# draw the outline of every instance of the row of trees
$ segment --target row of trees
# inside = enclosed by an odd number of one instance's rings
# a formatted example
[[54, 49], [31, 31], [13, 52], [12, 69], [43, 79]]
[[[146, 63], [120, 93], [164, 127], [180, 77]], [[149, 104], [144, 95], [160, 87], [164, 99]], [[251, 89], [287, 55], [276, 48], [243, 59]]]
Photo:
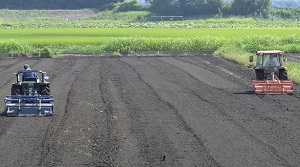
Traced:
[[272, 3], [271, 0], [231, 0], [229, 3], [229, 0], [144, 0], [151, 6], [143, 6], [139, 5], [138, 0], [126, 0], [124, 3], [124, 0], [0, 0], [0, 8], [11, 9], [71, 9], [94, 8], [102, 10], [106, 10], [117, 9], [113, 11], [122, 12], [127, 11], [148, 10], [159, 15], [181, 15], [185, 17], [203, 15], [210, 14], [222, 16], [222, 15], [253, 16], [267, 17], [271, 15], [277, 15], [281, 17], [286, 17], [295, 19], [299, 19], [299, 10], [293, 10], [282, 9], [275, 11], [271, 8]]
[[165, 15], [174, 14], [188, 16], [192, 15], [213, 14], [221, 14], [242, 15], [257, 15], [265, 17], [269, 14], [271, 7], [271, 0], [234, 0], [230, 3], [223, 0], [145, 0], [151, 5], [150, 10], [156, 13], [165, 14]]

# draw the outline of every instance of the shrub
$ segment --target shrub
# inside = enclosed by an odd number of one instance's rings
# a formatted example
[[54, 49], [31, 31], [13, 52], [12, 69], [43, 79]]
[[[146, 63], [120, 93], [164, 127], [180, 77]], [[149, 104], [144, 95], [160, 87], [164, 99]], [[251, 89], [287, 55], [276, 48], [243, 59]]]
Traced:
[[0, 53], [4, 53], [17, 54], [28, 54], [32, 52], [33, 48], [32, 44], [27, 42], [22, 42], [12, 39], [11, 39], [6, 42], [0, 42]]
[[42, 58], [53, 58], [53, 53], [49, 48], [45, 47], [41, 50], [40, 56], [41, 55]]
[[134, 1], [127, 2], [123, 2], [118, 4], [115, 8], [116, 12], [120, 12], [135, 11], [139, 11], [143, 10], [143, 6], [139, 4], [137, 0], [132, 0]]

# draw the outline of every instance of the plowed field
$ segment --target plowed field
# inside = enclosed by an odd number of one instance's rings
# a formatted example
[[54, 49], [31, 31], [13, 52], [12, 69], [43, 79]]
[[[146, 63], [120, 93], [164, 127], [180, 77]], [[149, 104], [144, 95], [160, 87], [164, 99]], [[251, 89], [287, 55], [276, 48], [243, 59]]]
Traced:
[[[182, 56], [177, 55], [156, 57], [151, 56], [105, 57], [65, 57], [54, 59], [28, 59], [6, 58], [0, 59], [0, 98], [4, 99], [5, 95], [9, 95], [11, 85], [15, 80], [14, 72], [21, 69], [25, 63], [30, 64], [32, 69], [39, 69], [48, 73], [52, 93], [55, 98], [55, 115], [51, 117], [0, 117], [0, 166], [36, 167], [41, 166], [118, 166], [134, 167], [173, 166], [187, 167], [202, 166], [226, 166], [230, 167], [253, 166], [300, 166], [300, 98], [297, 85], [293, 96], [281, 95], [260, 96], [251, 94], [251, 79], [255, 77], [253, 70], [213, 56], [208, 52]], [[4, 110], [2, 101], [0, 109]]]

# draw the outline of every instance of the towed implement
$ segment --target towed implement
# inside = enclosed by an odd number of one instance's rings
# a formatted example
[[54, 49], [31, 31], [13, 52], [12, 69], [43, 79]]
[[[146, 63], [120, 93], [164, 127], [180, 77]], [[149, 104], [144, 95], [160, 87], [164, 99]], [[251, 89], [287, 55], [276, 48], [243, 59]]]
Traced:
[[[13, 83], [11, 89], [11, 95], [5, 97], [4, 101], [5, 109], [4, 113], [8, 116], [51, 116], [55, 113], [53, 112], [54, 104], [54, 99], [52, 95], [50, 95], [50, 86], [49, 82], [46, 82], [47, 77], [45, 72], [37, 70], [21, 70], [14, 74], [17, 76], [17, 82]], [[19, 79], [21, 74], [26, 73], [33, 73], [31, 72], [37, 73], [40, 79], [36, 78], [25, 78], [23, 82]]]
[[[284, 51], [275, 50], [273, 51], [257, 51], [257, 61], [255, 69], [256, 79], [252, 81], [252, 92], [256, 94], [293, 94], [294, 90], [293, 89], [293, 84], [291, 80], [288, 80], [286, 69], [283, 65], [283, 61], [287, 60], [285, 56], [283, 55]], [[253, 62], [253, 56], [250, 57], [250, 62]]]

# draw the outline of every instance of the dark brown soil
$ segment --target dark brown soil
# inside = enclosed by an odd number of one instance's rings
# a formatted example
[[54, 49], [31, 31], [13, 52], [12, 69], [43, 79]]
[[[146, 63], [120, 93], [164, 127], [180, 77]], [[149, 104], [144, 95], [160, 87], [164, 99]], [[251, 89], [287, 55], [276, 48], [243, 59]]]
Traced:
[[[11, 83], [15, 80], [14, 72], [22, 68], [25, 63], [30, 64], [33, 69], [39, 69], [47, 72], [50, 78], [52, 92], [55, 98], [55, 115], [51, 117], [0, 117], [0, 166], [22, 166], [26, 167], [51, 166], [120, 166], [124, 167], [143, 166], [178, 166], [182, 167], [199, 166], [228, 166], [232, 167], [249, 166], [300, 166], [300, 121], [298, 85], [294, 95], [276, 95], [260, 96], [251, 94], [251, 79], [255, 77], [252, 70], [211, 55], [207, 52], [188, 55], [108, 57], [64, 57], [55, 59], [13, 58], [0, 58], [0, 98], [4, 99], [10, 92]], [[4, 110], [2, 102], [0, 109]]]

